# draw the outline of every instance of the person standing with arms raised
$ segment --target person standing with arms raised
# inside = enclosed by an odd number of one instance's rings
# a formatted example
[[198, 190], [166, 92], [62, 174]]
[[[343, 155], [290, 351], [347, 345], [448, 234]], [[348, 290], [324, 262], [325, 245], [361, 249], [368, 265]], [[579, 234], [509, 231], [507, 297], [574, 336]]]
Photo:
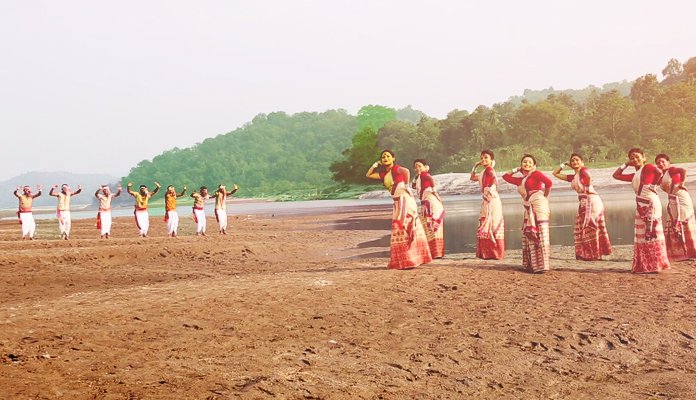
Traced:
[[156, 180], [154, 183], [156, 187], [151, 193], [146, 185], [140, 185], [138, 193], [132, 190], [133, 183], [129, 182], [127, 186], [127, 190], [130, 195], [134, 197], [135, 201], [135, 210], [134, 212], [136, 225], [139, 230], [139, 235], [144, 238], [147, 236], [149, 229], [149, 222], [148, 203], [151, 198], [160, 190], [161, 186]]
[[106, 239], [110, 238], [112, 222], [111, 209], [111, 205], [112, 199], [121, 195], [122, 191], [122, 187], [119, 185], [116, 193], [111, 193], [110, 189], [108, 185], [103, 185], [94, 193], [99, 202], [99, 209], [97, 215], [97, 227], [100, 231], [100, 236], [102, 239], [106, 238]]
[[71, 228], [70, 199], [71, 201], [72, 196], [80, 194], [82, 191], [82, 187], [78, 184], [77, 190], [73, 193], [67, 184], [62, 184], [60, 192], [56, 193], [57, 185], [54, 185], [49, 192], [49, 196], [58, 197], [57, 215], [59, 226], [60, 237], [65, 240], [68, 240]]
[[177, 194], [173, 185], [169, 185], [165, 193], [165, 213], [164, 220], [167, 224], [167, 230], [168, 236], [172, 237], [176, 237], [178, 229], [179, 219], [178, 213], [176, 209], [177, 198], [184, 196], [187, 189], [184, 185], [182, 192], [179, 194]]
[[[33, 199], [40, 197], [42, 193], [41, 186], [37, 184], [37, 193], [33, 194], [30, 187], [31, 186], [17, 187], [13, 194], [19, 199], [19, 208], [17, 213], [19, 221], [22, 226], [22, 240], [34, 240], [36, 225], [33, 215], [32, 210]], [[20, 189], [23, 192], [20, 194]]]
[[215, 208], [214, 210], [216, 219], [219, 225], [219, 233], [227, 235], [226, 232], [228, 221], [226, 210], [226, 205], [227, 197], [232, 195], [238, 191], [238, 187], [235, 183], [233, 190], [229, 192], [226, 191], [226, 187], [224, 185], [220, 184], [218, 188], [214, 193], [212, 197], [215, 197]]
[[193, 218], [196, 224], [196, 236], [205, 236], [206, 233], [207, 223], [204, 209], [205, 203], [210, 197], [208, 190], [206, 186], [201, 186], [198, 192], [193, 192], [190, 196], [194, 199], [193, 212]]

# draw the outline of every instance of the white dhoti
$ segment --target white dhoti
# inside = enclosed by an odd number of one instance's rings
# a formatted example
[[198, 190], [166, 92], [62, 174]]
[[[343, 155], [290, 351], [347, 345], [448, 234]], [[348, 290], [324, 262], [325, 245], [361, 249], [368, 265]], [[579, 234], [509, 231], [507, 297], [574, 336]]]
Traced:
[[220, 209], [215, 209], [215, 211], [216, 219], [219, 225], [219, 229], [221, 232], [227, 228], [227, 217], [226, 210]]
[[201, 233], [205, 233], [206, 229], [206, 220], [205, 213], [203, 209], [199, 209], [195, 208], [193, 210], [193, 216], [194, 220], [196, 223], [196, 232], [197, 234]]
[[170, 210], [172, 211], [167, 211], [167, 218], [166, 216], [168, 233], [171, 237], [171, 235], [176, 235], [177, 231], [178, 231], [179, 219], [178, 212], [175, 210]]
[[100, 210], [98, 214], [98, 227], [102, 236], [106, 235], [110, 235], [110, 232], [112, 224], [112, 218], [110, 210]]
[[149, 228], [149, 214], [147, 210], [135, 210], [135, 218], [136, 224], [139, 230], [139, 234], [142, 236], [146, 236], [148, 232]]
[[35, 234], [36, 227], [36, 223], [33, 217], [32, 212], [20, 212], [19, 217], [22, 227], [22, 237], [25, 238], [27, 237], [33, 239]]
[[71, 214], [69, 210], [57, 210], [57, 216], [59, 224], [59, 231], [61, 236], [69, 236], [71, 228]]

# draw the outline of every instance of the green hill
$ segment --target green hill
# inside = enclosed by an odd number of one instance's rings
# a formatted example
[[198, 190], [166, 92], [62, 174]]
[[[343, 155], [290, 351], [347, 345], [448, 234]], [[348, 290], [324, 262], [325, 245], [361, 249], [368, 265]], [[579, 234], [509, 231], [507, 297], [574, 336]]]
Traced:
[[151, 160], [143, 160], [122, 179], [139, 184], [158, 180], [164, 185], [196, 187], [239, 184], [239, 197], [270, 197], [286, 199], [337, 197], [347, 190], [360, 191], [370, 184], [363, 174], [379, 155], [380, 149], [387, 148], [394, 150], [400, 163], [408, 166], [414, 158], [426, 158], [435, 172], [466, 172], [478, 160], [480, 149], [490, 148], [495, 151], [499, 170], [516, 166], [523, 153], [534, 154], [542, 166], [554, 166], [574, 151], [582, 153], [590, 163], [615, 164], [625, 160], [627, 148], [641, 146], [651, 155], [665, 151], [678, 161], [696, 157], [696, 56], [683, 64], [671, 59], [663, 72], [664, 80], [650, 73], [633, 80], [576, 90], [557, 91], [552, 88], [538, 91], [528, 90], [521, 96], [490, 106], [480, 106], [471, 111], [454, 109], [443, 119], [431, 118], [409, 106], [400, 110], [371, 105], [363, 107], [355, 117], [342, 110], [289, 115], [282, 112], [259, 115], [246, 125], [234, 131], [208, 139], [190, 148], [169, 150]]
[[357, 126], [356, 117], [348, 114], [345, 110], [332, 110], [321, 113], [304, 112], [291, 115], [281, 112], [258, 115], [248, 124], [231, 132], [207, 139], [192, 147], [184, 149], [175, 148], [164, 152], [153, 159], [140, 162], [123, 178], [123, 182], [147, 183], [157, 180], [164, 186], [172, 184], [179, 188], [185, 185], [191, 190], [202, 185], [214, 187], [221, 183], [231, 186], [235, 182], [240, 188], [239, 197], [260, 197], [297, 192], [306, 192], [328, 187], [333, 184], [328, 166], [341, 157], [341, 151], [349, 147]]

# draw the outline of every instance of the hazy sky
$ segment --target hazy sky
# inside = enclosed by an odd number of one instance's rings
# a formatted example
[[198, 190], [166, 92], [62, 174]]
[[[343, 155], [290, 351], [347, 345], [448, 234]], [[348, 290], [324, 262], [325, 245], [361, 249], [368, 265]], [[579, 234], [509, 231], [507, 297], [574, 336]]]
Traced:
[[478, 105], [504, 101], [528, 88], [580, 88], [654, 73], [658, 75], [671, 57], [683, 62], [696, 54], [696, 1], [562, 1], [461, 1], [356, 0], [196, 1], [68, 1], [0, 0], [0, 129], [2, 135], [0, 181], [30, 170], [110, 173], [121, 177], [138, 162], [175, 146], [185, 147], [240, 127], [259, 113], [314, 111], [342, 108], [354, 113], [364, 104], [379, 104], [397, 108], [410, 105], [440, 119], [454, 108], [471, 110]]

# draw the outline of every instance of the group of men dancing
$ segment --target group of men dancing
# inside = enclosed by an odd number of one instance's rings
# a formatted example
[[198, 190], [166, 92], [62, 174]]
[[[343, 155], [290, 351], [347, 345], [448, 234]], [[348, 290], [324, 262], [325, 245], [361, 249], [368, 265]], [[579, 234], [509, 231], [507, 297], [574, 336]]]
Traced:
[[[208, 188], [204, 186], [190, 195], [193, 199], [193, 218], [196, 223], [196, 236], [205, 236], [207, 227], [204, 206], [207, 199], [215, 198], [214, 214], [219, 225], [219, 234], [227, 234], [227, 221], [226, 204], [227, 198], [237, 192], [239, 186], [233, 185], [232, 191], [227, 191], [226, 186], [220, 184], [215, 192], [209, 193]], [[35, 239], [36, 225], [32, 211], [33, 200], [42, 195], [41, 185], [37, 185], [37, 193], [32, 192], [31, 186], [17, 187], [13, 194], [19, 199], [18, 220], [22, 227], [22, 240], [31, 240]], [[146, 185], [140, 185], [138, 192], [133, 189], [133, 183], [128, 183], [127, 191], [135, 200], [134, 218], [140, 237], [148, 237], [149, 221], [148, 205], [151, 198], [158, 193], [161, 187], [160, 183], [154, 181], [155, 187], [151, 192]], [[57, 211], [56, 215], [58, 219], [60, 238], [64, 240], [69, 240], [71, 226], [70, 203], [72, 196], [78, 195], [82, 192], [82, 188], [79, 184], [76, 191], [72, 191], [69, 185], [63, 184], [58, 192], [58, 185], [53, 185], [48, 195], [58, 198]], [[105, 239], [110, 238], [112, 225], [111, 204], [113, 199], [121, 195], [122, 191], [121, 185], [114, 194], [107, 185], [101, 185], [94, 194], [99, 203], [97, 218], [97, 227], [100, 231], [100, 238]], [[177, 199], [185, 195], [187, 189], [184, 185], [182, 193], [177, 193], [174, 185], [169, 185], [165, 193], [165, 214], [164, 219], [167, 224], [167, 236], [176, 237], [178, 233], [179, 223], [179, 218], [177, 210]]]

